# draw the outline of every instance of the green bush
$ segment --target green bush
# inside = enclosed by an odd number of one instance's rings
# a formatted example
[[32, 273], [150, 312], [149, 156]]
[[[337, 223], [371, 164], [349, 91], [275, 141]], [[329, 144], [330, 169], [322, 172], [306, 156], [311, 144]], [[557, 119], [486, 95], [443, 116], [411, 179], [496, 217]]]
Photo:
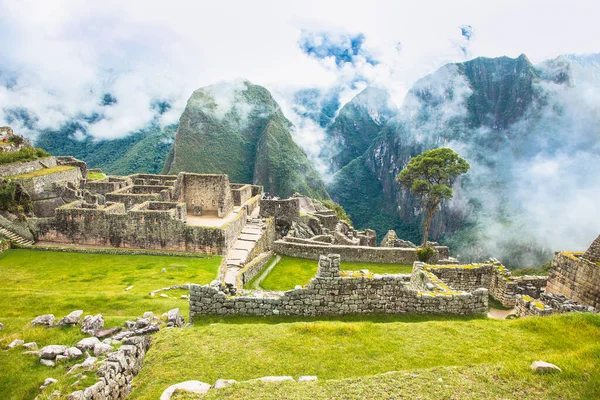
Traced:
[[416, 251], [419, 261], [423, 262], [427, 262], [435, 253], [435, 252], [434, 248], [428, 246], [426, 247], [417, 248]]
[[33, 208], [32, 202], [28, 194], [19, 183], [9, 180], [0, 183], [0, 210], [18, 214], [21, 215], [31, 212]]
[[0, 164], [7, 164], [11, 163], [29, 161], [33, 161], [37, 159], [48, 157], [51, 155], [44, 150], [39, 148], [27, 147], [22, 147], [19, 151], [13, 152], [0, 152]]
[[342, 206], [330, 200], [321, 200], [321, 203], [327, 208], [336, 212], [338, 219], [346, 222], [351, 225], [353, 225], [351, 220], [349, 216], [347, 214]]

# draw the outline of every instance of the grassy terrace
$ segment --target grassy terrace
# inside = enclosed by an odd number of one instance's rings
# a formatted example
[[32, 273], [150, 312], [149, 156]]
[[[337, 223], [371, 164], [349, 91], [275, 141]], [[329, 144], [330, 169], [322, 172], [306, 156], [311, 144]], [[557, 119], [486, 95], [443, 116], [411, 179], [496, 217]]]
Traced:
[[5, 177], [11, 179], [28, 179], [43, 176], [75, 169], [77, 167], [71, 166], [55, 166], [57, 167], [46, 168], [38, 170], [23, 174]]
[[[318, 375], [319, 383], [273, 384], [245, 383], [215, 392], [201, 398], [214, 399], [417, 399], [595, 399], [600, 397], [600, 315], [572, 314], [541, 318], [537, 317], [507, 321], [481, 318], [394, 316], [373, 316], [308, 319], [286, 318], [207, 318], [182, 331], [166, 330], [158, 334], [141, 372], [134, 381], [133, 399], [157, 399], [163, 389], [175, 382], [194, 379], [213, 384], [219, 378], [242, 381], [269, 375]], [[528, 367], [536, 359], [558, 364], [564, 371], [560, 374], [535, 375]], [[399, 371], [392, 374], [381, 375], [390, 371]], [[181, 396], [188, 399], [201, 397]]]
[[[314, 277], [317, 271], [318, 264], [316, 260], [311, 260], [282, 256], [280, 260], [262, 282], [261, 287], [266, 290], [284, 291], [293, 289], [297, 285], [303, 285], [309, 283], [310, 279]], [[357, 271], [367, 269], [370, 273], [382, 274], [386, 273], [395, 274], [402, 273], [409, 274], [412, 269], [412, 265], [398, 264], [383, 264], [363, 263], [341, 262], [341, 269], [347, 271]], [[252, 281], [248, 283], [247, 287], [251, 287]], [[272, 262], [268, 261], [267, 266]]]
[[[189, 310], [187, 301], [178, 298], [184, 291], [168, 291], [170, 298], [150, 297], [148, 292], [167, 286], [191, 282], [207, 283], [214, 279], [220, 262], [220, 257], [195, 258], [136, 255], [118, 255], [45, 252], [30, 250], [10, 250], [0, 255], [0, 321], [6, 326], [0, 333], [0, 399], [33, 399], [39, 392], [38, 388], [44, 379], [51, 376], [59, 380], [56, 389], [63, 389], [65, 393], [76, 390], [67, 386], [77, 380], [72, 376], [66, 377], [64, 368], [50, 369], [39, 364], [37, 358], [22, 355], [22, 347], [5, 351], [7, 345], [14, 339], [37, 342], [40, 347], [51, 344], [73, 345], [84, 336], [77, 328], [30, 328], [29, 323], [37, 315], [52, 313], [59, 319], [73, 310], [82, 309], [87, 314], [103, 313], [107, 327], [121, 326], [125, 320], [139, 317], [146, 311], [152, 311], [159, 316], [172, 308], [179, 307], [186, 318]], [[130, 291], [124, 291], [128, 286], [134, 286]], [[161, 273], [162, 268], [166, 268], [166, 273]]]
[[95, 172], [97, 173], [88, 173], [87, 175], [87, 179], [90, 180], [98, 180], [103, 179], [107, 176], [103, 173], [99, 173]]

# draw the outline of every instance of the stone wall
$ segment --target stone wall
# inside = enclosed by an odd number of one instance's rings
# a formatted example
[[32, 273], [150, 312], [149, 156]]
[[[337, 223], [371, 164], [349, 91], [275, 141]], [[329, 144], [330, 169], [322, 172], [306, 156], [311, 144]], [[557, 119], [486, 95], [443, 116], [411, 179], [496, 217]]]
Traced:
[[513, 277], [510, 272], [500, 264], [494, 264], [494, 268], [489, 287], [490, 295], [506, 307], [515, 307], [518, 295], [526, 295], [534, 298], [538, 298], [540, 294], [546, 286], [548, 278], [544, 276], [533, 276]]
[[471, 292], [479, 288], [489, 288], [495, 268], [492, 264], [472, 264], [470, 265], [427, 265], [427, 269], [440, 279], [447, 285], [453, 289]]
[[450, 295], [433, 292], [424, 292], [411, 288], [404, 276], [388, 275], [366, 275], [359, 277], [342, 277], [340, 273], [340, 258], [338, 254], [320, 257], [317, 275], [306, 287], [285, 292], [282, 296], [264, 294], [260, 297], [240, 296], [229, 296], [221, 290], [223, 286], [213, 285], [190, 285], [190, 319], [203, 315], [253, 315], [257, 316], [280, 315], [295, 315], [300, 316], [383, 313], [394, 314], [402, 313], [421, 314], [480, 314], [487, 311], [488, 293], [486, 289], [478, 289], [472, 293], [462, 292]]
[[231, 184], [231, 188], [234, 204], [236, 206], [240, 206], [250, 199], [252, 196], [252, 187], [246, 183], [246, 185], [240, 184]]
[[233, 211], [234, 204], [228, 176], [223, 174], [216, 175], [208, 174], [201, 174], [185, 173], [183, 172], [178, 174], [175, 186], [175, 192], [174, 197], [177, 201], [186, 203], [187, 209], [192, 209], [192, 201], [196, 206], [203, 205], [203, 211], [215, 212], [221, 219]]
[[599, 235], [590, 246], [585, 253], [584, 252], [583, 258], [592, 262], [595, 262], [600, 263], [600, 235]]
[[244, 285], [249, 282], [259, 273], [260, 273], [267, 263], [271, 258], [273, 254], [271, 250], [256, 256], [240, 270], [238, 274], [237, 289], [242, 290]]
[[142, 185], [131, 185], [133, 186], [128, 186], [110, 193], [106, 194], [106, 201], [113, 202], [123, 203], [128, 210], [135, 205], [150, 201], [171, 201], [172, 197], [172, 188], [168, 186]]
[[130, 178], [110, 176], [100, 180], [87, 181], [84, 188], [88, 190], [92, 193], [98, 194], [105, 195], [109, 193], [117, 191], [133, 184]]
[[551, 308], [547, 308], [543, 303], [535, 299], [525, 295], [518, 295], [515, 300], [515, 314], [521, 317], [540, 316], [548, 316], [553, 314], [553, 310]]
[[274, 242], [276, 238], [275, 219], [271, 217], [266, 219], [265, 221], [262, 235], [256, 243], [254, 247], [249, 254], [246, 260], [252, 260], [258, 255], [272, 250]]
[[[412, 264], [418, 260], [415, 249], [407, 248], [389, 248], [362, 246], [349, 246], [320, 244], [316, 243], [312, 244], [296, 243], [279, 240], [273, 243], [273, 248], [276, 253], [287, 256], [318, 260], [321, 255], [328, 252], [332, 252], [340, 255], [345, 261], [356, 262], [388, 263], [407, 264]], [[438, 259], [432, 258], [431, 262], [435, 263]]]
[[11, 176], [24, 174], [39, 170], [45, 168], [49, 168], [57, 166], [57, 161], [55, 156], [26, 162], [9, 163], [11, 164], [0, 165], [0, 176]]
[[[126, 212], [121, 203], [109, 203], [105, 206], [90, 205], [80, 201], [57, 208], [55, 218], [37, 220], [34, 224], [38, 240], [62, 243], [73, 243], [90, 245], [192, 252], [208, 254], [225, 254], [235, 235], [241, 229], [235, 221], [229, 229], [212, 227], [190, 226], [185, 223], [185, 206], [180, 203], [171, 203], [171, 209], [153, 210], [148, 207], [133, 208]], [[240, 224], [245, 223], [245, 209], [243, 209], [239, 218]]]
[[97, 371], [99, 381], [83, 390], [81, 390], [71, 393], [68, 400], [94, 400], [98, 399], [109, 400], [118, 400], [125, 399], [132, 390], [132, 380], [141, 370], [145, 355], [151, 344], [152, 337], [148, 336], [135, 336], [123, 340], [123, 345], [115, 352], [110, 354]]
[[336, 212], [332, 210], [325, 210], [319, 211], [311, 214], [318, 218], [322, 225], [326, 228], [332, 231], [335, 230], [336, 226], [339, 221], [339, 219]]
[[238, 212], [234, 218], [234, 219], [228, 222], [221, 228], [224, 234], [225, 248], [228, 249], [232, 247], [232, 246], [239, 236], [245, 225], [248, 217], [247, 210], [246, 208], [242, 207]]
[[278, 200], [261, 199], [260, 216], [263, 217], [272, 217], [284, 219], [291, 221], [296, 220], [300, 215], [300, 203], [298, 198], [292, 198], [288, 199]]
[[561, 294], [583, 305], [594, 307], [596, 310], [600, 310], [600, 265], [596, 263], [583, 258], [583, 253], [557, 252], [553, 259], [546, 289], [546, 293]]

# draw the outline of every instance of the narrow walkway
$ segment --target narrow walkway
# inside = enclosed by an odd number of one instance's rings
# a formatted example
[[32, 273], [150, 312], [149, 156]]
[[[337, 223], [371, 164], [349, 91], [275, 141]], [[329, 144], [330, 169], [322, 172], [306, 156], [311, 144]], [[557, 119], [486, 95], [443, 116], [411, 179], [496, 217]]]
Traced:
[[263, 290], [261, 286], [260, 285], [262, 282], [280, 260], [282, 256], [278, 255], [277, 255], [275, 259], [271, 263], [261, 274], [252, 285], [252, 289], [259, 290]]
[[241, 233], [227, 253], [227, 270], [225, 276], [225, 283], [235, 286], [237, 282], [237, 276], [239, 272], [243, 267], [247, 260], [248, 256], [254, 248], [257, 242], [262, 236], [264, 232], [264, 223], [261, 218], [258, 217], [259, 212], [257, 207], [249, 218]]
[[490, 309], [487, 316], [492, 319], [498, 319], [502, 320], [506, 319], [509, 315], [515, 315], [516, 313], [515, 309], [503, 310], [496, 309], [494, 308], [490, 308]]
[[0, 234], [4, 235], [5, 236], [19, 244], [26, 246], [30, 246], [34, 244], [34, 242], [19, 235], [2, 227], [0, 227]]

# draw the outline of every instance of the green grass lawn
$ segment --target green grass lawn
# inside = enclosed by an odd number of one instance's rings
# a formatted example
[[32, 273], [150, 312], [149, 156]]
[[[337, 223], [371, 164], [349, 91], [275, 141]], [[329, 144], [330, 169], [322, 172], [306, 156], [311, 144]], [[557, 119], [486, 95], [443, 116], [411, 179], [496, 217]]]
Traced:
[[[286, 318], [206, 318], [181, 331], [166, 330], [156, 335], [153, 347], [148, 353], [143, 369], [135, 380], [132, 399], [156, 399], [165, 388], [174, 383], [194, 379], [213, 384], [218, 378], [242, 381], [269, 375], [317, 375], [320, 382], [307, 384], [245, 384], [213, 392], [205, 398], [276, 399], [317, 399], [330, 398], [347, 399], [380, 398], [493, 399], [549, 398], [558, 399], [595, 399], [600, 397], [600, 315], [572, 314], [549, 317], [521, 319], [506, 321], [481, 318], [394, 316], [351, 316], [314, 319]], [[528, 367], [535, 359], [557, 364], [564, 371], [560, 374], [536, 375]], [[394, 374], [380, 375], [390, 371], [400, 371]]]
[[[297, 285], [303, 285], [309, 283], [311, 278], [317, 273], [318, 261], [282, 256], [279, 262], [267, 276], [260, 285], [264, 290], [273, 290], [278, 291], [291, 290]], [[373, 273], [381, 274], [388, 273], [394, 274], [401, 273], [410, 273], [412, 269], [412, 265], [398, 264], [383, 264], [367, 263], [341, 262], [341, 270], [356, 271], [366, 269]]]
[[[14, 338], [37, 342], [40, 347], [51, 344], [73, 345], [84, 336], [77, 328], [31, 328], [28, 323], [37, 315], [52, 313], [59, 319], [73, 310], [82, 309], [87, 314], [103, 314], [107, 327], [120, 326], [128, 319], [139, 317], [146, 311], [152, 311], [158, 316], [172, 308], [179, 307], [186, 320], [189, 310], [188, 302], [178, 298], [184, 291], [165, 291], [171, 298], [150, 297], [149, 292], [156, 289], [183, 283], [207, 283], [215, 278], [221, 258], [215, 256], [203, 258], [174, 257], [139, 255], [116, 255], [51, 252], [28, 250], [10, 250], [0, 254], [0, 321], [6, 326], [0, 333], [0, 399], [33, 399], [39, 392], [38, 388], [46, 377], [55, 377], [64, 388], [74, 381], [73, 377], [66, 378], [64, 368], [50, 369], [40, 365], [37, 358], [20, 354], [24, 350], [20, 348], [5, 351], [6, 347]], [[130, 291], [124, 291], [128, 286], [134, 286]], [[165, 267], [166, 273], [160, 272]]]
[[77, 167], [71, 166], [55, 166], [57, 167], [45, 168], [27, 173], [18, 175], [10, 176], [6, 177], [9, 179], [26, 179], [43, 176], [74, 169]]
[[103, 179], [107, 176], [103, 173], [88, 173], [87, 175], [87, 179], [90, 180], [96, 180]]

